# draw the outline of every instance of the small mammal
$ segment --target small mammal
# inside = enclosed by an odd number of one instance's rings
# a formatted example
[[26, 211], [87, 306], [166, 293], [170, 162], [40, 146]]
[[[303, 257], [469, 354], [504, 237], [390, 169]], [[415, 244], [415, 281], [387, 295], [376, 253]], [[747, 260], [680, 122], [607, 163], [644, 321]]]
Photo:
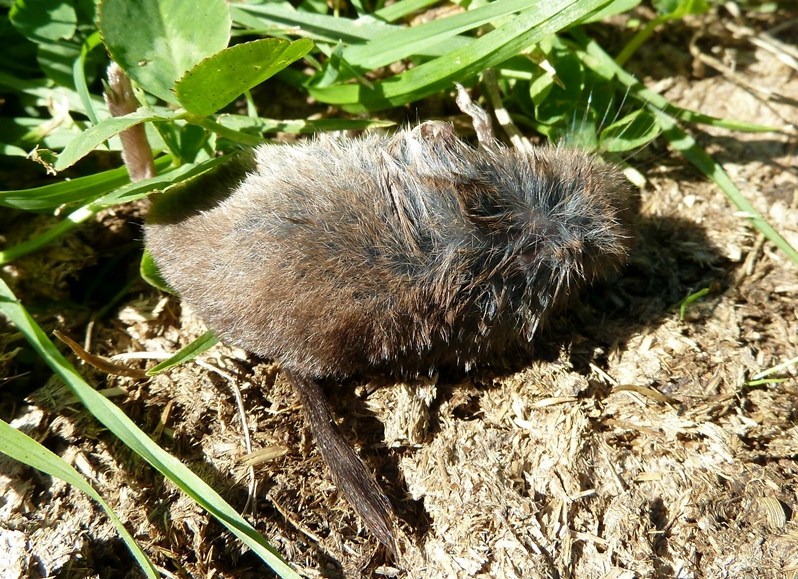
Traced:
[[174, 196], [155, 200], [146, 228], [146, 245], [165, 279], [222, 339], [263, 357], [277, 359], [300, 397], [315, 438], [336, 483], [376, 537], [394, 551], [395, 533], [390, 502], [338, 429], [320, 385], [323, 381], [376, 373], [405, 378], [430, 374], [442, 366], [467, 368], [528, 343], [549, 314], [580, 287], [619, 268], [626, 260], [630, 234], [623, 215], [630, 197], [618, 170], [589, 153], [546, 146], [524, 153], [485, 139], [477, 149], [457, 137], [451, 124], [432, 121], [385, 136], [374, 134], [352, 140], [324, 135], [295, 145], [262, 145], [242, 161], [232, 164], [191, 191], [206, 190], [210, 196], [189, 202]]

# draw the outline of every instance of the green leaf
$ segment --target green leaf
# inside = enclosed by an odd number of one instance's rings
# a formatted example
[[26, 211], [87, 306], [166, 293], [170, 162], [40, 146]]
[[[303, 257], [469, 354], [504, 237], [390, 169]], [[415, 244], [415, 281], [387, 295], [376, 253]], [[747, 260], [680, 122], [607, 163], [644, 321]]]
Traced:
[[0, 419], [0, 451], [14, 459], [49, 475], [60, 479], [75, 487], [99, 503], [108, 516], [127, 545], [139, 565], [147, 577], [155, 579], [160, 576], [153, 564], [141, 549], [112, 509], [87, 481], [69, 464], [60, 457], [30, 437], [14, 428], [4, 421]]
[[229, 42], [231, 22], [228, 6], [224, 0], [203, 0], [199, 2], [190, 2], [183, 0], [103, 0], [100, 7], [99, 26], [106, 48], [113, 58], [129, 76], [149, 92], [170, 103], [178, 104], [172, 90], [176, 81], [203, 59], [225, 48]]
[[198, 63], [181, 77], [175, 86], [175, 92], [181, 105], [194, 114], [206, 116], [214, 113], [248, 90], [264, 81], [293, 62], [301, 58], [313, 48], [313, 42], [307, 39], [300, 39], [293, 42], [280, 39], [261, 39], [254, 41], [235, 45], [216, 53]]
[[256, 147], [264, 143], [263, 138], [254, 134], [247, 133], [227, 127], [213, 120], [209, 117], [199, 117], [192, 119], [192, 122], [215, 134], [223, 139], [227, 139], [234, 143], [251, 147]]
[[175, 160], [176, 166], [188, 163], [194, 163], [206, 146], [211, 133], [200, 126], [205, 119], [191, 119], [198, 124], [187, 123], [161, 122], [150, 125], [156, 131]]
[[211, 331], [207, 331], [203, 335], [196, 339], [169, 358], [161, 362], [146, 372], [148, 376], [154, 376], [163, 372], [171, 368], [190, 360], [219, 343], [218, 338]]
[[24, 149], [8, 144], [0, 143], [0, 155], [7, 156], [11, 156], [26, 157], [27, 153]]
[[556, 80], [547, 71], [540, 74], [544, 78], [551, 78], [552, 85], [548, 85], [543, 81], [532, 82], [530, 94], [535, 105], [535, 117], [538, 122], [549, 125], [553, 125], [560, 121], [571, 118], [578, 104], [586, 83], [586, 76], [584, 67], [577, 57], [562, 47], [556, 45], [547, 55], [547, 59], [556, 72]]
[[[52, 82], [44, 78], [31, 80], [24, 80], [14, 76], [0, 68], [0, 85], [36, 99], [35, 106], [46, 108], [52, 107], [53, 103], [66, 104], [69, 110], [83, 113], [83, 107], [80, 97], [76, 92], [63, 87], [52, 88]], [[102, 98], [93, 96], [91, 97], [96, 113], [107, 113], [107, 108]]]
[[56, 123], [45, 119], [20, 116], [15, 118], [9, 117], [0, 117], [0, 140], [19, 146], [28, 150], [35, 148], [62, 149], [81, 133], [77, 126], [64, 119], [65, 122]]
[[174, 290], [170, 288], [167, 281], [163, 278], [148, 249], [145, 248], [140, 264], [140, 273], [142, 278], [148, 283], [157, 289], [170, 294], [175, 294]]
[[58, 157], [55, 166], [55, 171], [61, 171], [71, 166], [108, 139], [129, 128], [143, 122], [152, 121], [161, 121], [174, 120], [177, 116], [173, 113], [157, 113], [151, 110], [142, 108], [132, 113], [119, 117], [113, 117], [107, 118], [83, 132], [69, 143]]
[[48, 338], [11, 291], [5, 282], [0, 278], [0, 311], [25, 337], [38, 354], [65, 383], [76, 397], [84, 404], [88, 411], [123, 443], [174, 483], [202, 507], [215, 517], [229, 530], [248, 546], [281, 577], [300, 579], [298, 575], [269, 543], [212, 488], [181, 462], [160, 447], [114, 404], [87, 383]]
[[23, 35], [37, 43], [48, 43], [59, 40], [71, 38], [75, 34], [77, 23], [77, 16], [72, 2], [68, 0], [16, 0], [9, 13], [9, 18], [14, 25]]
[[74, 61], [78, 58], [81, 52], [81, 48], [79, 43], [72, 41], [61, 41], [38, 44], [37, 60], [41, 69], [45, 76], [60, 85], [71, 88], [73, 87], [73, 74], [72, 69]]
[[0, 18], [0, 36], [3, 40], [3, 45], [0, 51], [0, 70], [26, 78], [36, 77], [39, 73], [35, 60], [35, 54], [37, 45], [27, 38], [11, 23], [10, 18]]

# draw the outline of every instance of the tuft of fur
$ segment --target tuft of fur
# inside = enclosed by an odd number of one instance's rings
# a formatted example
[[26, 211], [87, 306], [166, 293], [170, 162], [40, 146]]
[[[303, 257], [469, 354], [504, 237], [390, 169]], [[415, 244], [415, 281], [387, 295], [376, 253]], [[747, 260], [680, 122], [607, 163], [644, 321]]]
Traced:
[[[324, 136], [295, 145], [264, 145], [255, 150], [254, 158], [228, 169], [228, 175], [203, 187], [217, 189], [214, 200], [196, 208], [165, 199], [155, 204], [146, 231], [146, 243], [164, 278], [222, 339], [261, 356], [281, 361], [299, 392], [318, 397], [322, 391], [302, 386], [322, 379], [381, 373], [407, 378], [445, 367], [468, 367], [529, 342], [548, 315], [578, 289], [624, 264], [631, 236], [624, 218], [629, 196], [617, 169], [587, 152], [545, 146], [526, 153], [497, 145], [477, 149], [457, 138], [450, 124], [432, 121], [386, 136], [371, 134], [355, 140]], [[321, 450], [334, 473], [339, 458]], [[346, 486], [349, 475], [338, 473], [336, 483]], [[343, 489], [353, 504], [363, 499]], [[331, 434], [314, 427], [317, 438]], [[377, 534], [388, 545], [384, 529]]]

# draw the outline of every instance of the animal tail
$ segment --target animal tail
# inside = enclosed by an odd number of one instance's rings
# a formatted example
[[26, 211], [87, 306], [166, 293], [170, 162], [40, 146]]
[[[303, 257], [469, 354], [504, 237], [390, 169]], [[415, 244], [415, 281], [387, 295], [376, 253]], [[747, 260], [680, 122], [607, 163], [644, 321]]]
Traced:
[[284, 373], [300, 398], [312, 431], [322, 455], [333, 477], [335, 483], [372, 533], [384, 544], [396, 559], [397, 553], [393, 510], [388, 499], [371, 474], [337, 426], [329, 404], [324, 393], [316, 380], [299, 375], [285, 369]]

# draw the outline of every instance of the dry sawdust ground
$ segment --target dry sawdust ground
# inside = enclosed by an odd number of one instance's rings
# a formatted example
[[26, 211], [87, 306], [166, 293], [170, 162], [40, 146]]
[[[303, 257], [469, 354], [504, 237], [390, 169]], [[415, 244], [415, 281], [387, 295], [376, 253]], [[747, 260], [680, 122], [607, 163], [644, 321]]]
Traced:
[[[257, 487], [253, 523], [305, 576], [472, 577], [798, 577], [798, 462], [798, 386], [795, 365], [776, 373], [784, 382], [750, 385], [759, 372], [798, 357], [798, 268], [758, 235], [722, 194], [683, 162], [654, 146], [632, 160], [649, 178], [636, 227], [638, 240], [629, 268], [617, 279], [586, 293], [580, 305], [552, 322], [540, 342], [536, 359], [506, 370], [488, 370], [420, 385], [360, 383], [329, 391], [346, 432], [378, 475], [415, 546], [407, 546], [401, 566], [391, 562], [336, 493], [304, 424], [297, 401], [275, 366], [219, 346], [202, 357], [206, 367], [190, 364], [147, 382], [84, 372], [98, 387], [122, 388], [111, 394], [131, 417], [241, 509], [245, 509], [249, 476], [233, 384], [240, 390], [253, 449], [266, 453], [254, 471]], [[1, 415], [69, 460], [92, 481], [160, 566], [181, 577], [257, 577], [268, 575], [261, 564], [189, 500], [101, 430], [65, 393], [49, 374], [22, 349], [4, 365], [5, 384], [0, 392]], [[64, 484], [0, 457], [0, 568], [2, 577], [136, 577], [130, 556], [101, 511], [86, 497]], [[689, 77], [638, 70], [650, 84], [659, 83], [671, 100], [705, 113], [781, 126], [798, 125], [798, 74], [767, 51], [729, 36], [725, 18], [715, 22], [695, 47], [723, 62], [737, 62], [736, 72], [752, 86], [772, 90], [788, 99], [765, 101], [711, 69], [703, 69], [677, 44], [648, 58], [667, 69], [668, 57], [694, 67]], [[777, 229], [798, 247], [798, 174], [795, 163], [795, 139], [775, 134], [746, 135], [708, 129], [696, 135]], [[75, 268], [89, 268], [95, 259], [92, 239], [116, 223], [118, 238], [135, 241], [137, 232], [111, 217], [17, 266], [16, 288], [24, 298], [41, 298], [33, 310], [45, 328], [65, 327], [75, 335], [85, 333], [92, 311], [65, 309]], [[173, 299], [136, 285], [117, 308], [93, 327], [91, 348], [95, 353], [174, 352], [203, 331], [198, 322]], [[45, 266], [53, 277], [50, 295], [24, 277]], [[682, 321], [674, 304], [705, 287], [710, 292], [690, 307]], [[24, 345], [5, 328], [0, 334], [5, 355]], [[798, 44], [798, 26], [795, 22], [775, 35], [793, 46]]]

